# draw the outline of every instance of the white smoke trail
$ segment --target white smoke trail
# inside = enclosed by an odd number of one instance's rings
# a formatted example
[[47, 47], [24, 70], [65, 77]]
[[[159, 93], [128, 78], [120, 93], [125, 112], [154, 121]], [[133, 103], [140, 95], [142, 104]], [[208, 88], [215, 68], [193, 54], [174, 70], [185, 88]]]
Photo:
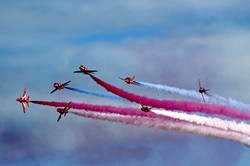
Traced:
[[250, 137], [240, 133], [232, 131], [227, 131], [210, 127], [202, 126], [184, 122], [167, 120], [154, 119], [150, 118], [132, 116], [115, 114], [113, 113], [97, 113], [84, 111], [80, 112], [71, 111], [70, 113], [72, 113], [76, 115], [88, 118], [117, 122], [134, 125], [139, 126], [158, 128], [160, 129], [177, 131], [181, 132], [185, 132], [206, 136], [211, 136], [225, 139], [239, 142], [248, 146], [250, 146]]
[[[137, 82], [142, 86], [143, 86], [155, 89], [162, 90], [163, 90], [171, 94], [175, 94], [193, 98], [195, 99], [202, 100], [201, 94], [198, 92], [193, 90], [189, 90], [183, 89], [178, 88], [165, 85], [156, 84], [144, 82]], [[250, 110], [250, 105], [233, 99], [231, 98], [226, 98], [215, 94], [211, 94], [211, 96], [204, 95], [204, 98], [206, 102], [210, 103], [226, 105], [239, 109]]]
[[238, 122], [231, 120], [223, 120], [219, 118], [211, 117], [206, 117], [198, 115], [190, 114], [179, 112], [152, 109], [151, 111], [157, 114], [163, 115], [168, 117], [180, 120], [182, 120], [199, 125], [203, 125], [207, 126], [221, 129], [229, 131], [233, 131], [237, 132], [250, 136], [250, 125], [246, 123], [242, 122]]

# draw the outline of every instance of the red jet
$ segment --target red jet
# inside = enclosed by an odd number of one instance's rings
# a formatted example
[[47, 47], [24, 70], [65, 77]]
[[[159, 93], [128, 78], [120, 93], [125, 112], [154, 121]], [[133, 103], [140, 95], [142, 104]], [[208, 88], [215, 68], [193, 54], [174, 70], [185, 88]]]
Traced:
[[64, 83], [54, 83], [53, 85], [55, 89], [50, 92], [50, 94], [54, 93], [55, 91], [64, 89], [71, 81], [68, 81]]
[[201, 85], [201, 81], [199, 79], [199, 91], [198, 89], [199, 92], [202, 96], [203, 101], [205, 102], [204, 95], [209, 95], [207, 92], [210, 90], [208, 89], [204, 89], [206, 88]]
[[132, 84], [136, 83], [135, 80], [135, 76], [131, 77], [129, 77], [123, 78], [119, 77], [120, 79], [124, 81], [124, 82], [128, 84]]
[[82, 65], [79, 67], [79, 71], [74, 71], [74, 73], [80, 73], [87, 74], [91, 74], [97, 72], [97, 70], [89, 70], [88, 67]]
[[70, 104], [73, 102], [69, 102], [67, 106], [63, 108], [57, 108], [57, 112], [60, 114], [57, 120], [57, 122], [59, 122], [61, 118], [61, 117], [64, 113], [64, 118], [69, 111], [70, 107]]
[[146, 112], [152, 111], [150, 110], [154, 107], [151, 107], [145, 106], [141, 104], [141, 111]]
[[26, 110], [26, 106], [30, 107], [29, 106], [29, 101], [30, 97], [28, 96], [27, 98], [27, 94], [26, 89], [25, 87], [23, 95], [22, 96], [22, 97], [15, 99], [22, 104], [23, 111], [25, 114]]

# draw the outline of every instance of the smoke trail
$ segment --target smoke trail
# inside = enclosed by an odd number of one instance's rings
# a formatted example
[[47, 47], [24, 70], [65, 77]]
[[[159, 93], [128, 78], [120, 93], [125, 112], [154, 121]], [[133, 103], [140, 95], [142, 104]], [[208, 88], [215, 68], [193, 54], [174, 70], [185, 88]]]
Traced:
[[113, 99], [113, 100], [128, 101], [123, 98], [119, 97], [119, 96], [108, 93], [103, 93], [87, 90], [83, 90], [75, 88], [69, 87], [65, 87], [65, 89], [66, 89], [77, 92], [85, 94], [99, 97]]
[[[192, 90], [187, 90], [165, 85], [156, 84], [144, 82], [137, 82], [139, 83], [138, 85], [150, 88], [158, 89], [159, 90], [163, 90], [169, 93], [174, 94], [180, 95], [188, 97], [191, 97], [195, 99], [202, 100], [201, 95], [199, 92]], [[250, 110], [250, 105], [246, 104], [236, 100], [230, 98], [226, 98], [215, 94], [210, 95], [212, 96], [208, 96], [204, 95], [206, 102], [210, 103], [227, 105], [235, 108], [240, 109]]]
[[80, 116], [88, 118], [117, 122], [134, 125], [138, 126], [142, 126], [152, 128], [156, 128], [181, 132], [191, 133], [205, 136], [209, 136], [221, 138], [225, 139], [239, 142], [244, 144], [248, 146], [250, 146], [250, 138], [245, 135], [236, 132], [230, 131], [226, 131], [209, 127], [202, 126], [190, 124], [191, 123], [181, 122], [176, 122], [164, 120], [164, 121], [158, 119], [154, 119], [143, 117], [138, 118], [140, 117], [127, 116], [116, 114], [99, 113], [87, 112], [77, 112], [71, 111], [70, 113]]
[[[181, 131], [194, 133], [204, 135], [210, 136], [214, 136], [228, 139], [242, 141], [242, 143], [250, 143], [250, 140], [238, 139], [237, 136], [226, 133], [217, 129], [216, 132], [212, 132], [212, 130], [215, 131], [215, 128], [209, 128], [204, 126], [204, 127], [199, 126], [198, 130], [196, 125], [192, 125], [186, 122], [176, 121], [175, 119], [167, 117], [161, 119], [161, 115], [158, 115], [150, 112], [146, 113], [136, 110], [138, 109], [128, 108], [122, 108], [107, 106], [102, 106], [86, 104], [81, 104], [71, 103], [69, 107], [77, 109], [82, 109], [90, 111], [88, 115], [95, 115], [97, 111], [101, 115], [110, 115], [109, 119], [114, 120], [112, 121], [122, 122], [122, 120], [116, 120], [116, 118], [112, 116], [116, 114], [116, 115], [128, 117], [127, 123], [142, 126], [154, 127], [159, 128], [164, 128], [162, 129]], [[57, 102], [35, 101], [29, 101], [35, 104], [39, 104], [44, 105], [58, 107], [64, 107], [69, 103]], [[145, 118], [157, 121], [159, 123], [150, 123], [146, 121], [144, 121]], [[82, 115], [85, 113], [74, 112], [76, 113], [74, 114]], [[136, 118], [138, 118], [134, 121], [130, 119], [131, 117]], [[175, 124], [176, 123], [180, 125], [177, 128]], [[234, 133], [231, 131], [227, 131], [232, 133]], [[70, 111], [71, 113], [75, 111]], [[234, 134], [236, 134], [235, 131]], [[161, 121], [159, 120], [162, 119]], [[187, 126], [189, 125], [190, 127]]]
[[[167, 117], [159, 115], [156, 114], [152, 112], [148, 112], [146, 113], [141, 111], [141, 110], [133, 108], [115, 107], [111, 106], [99, 105], [95, 105], [82, 103], [78, 103], [70, 102], [72, 103], [68, 106], [71, 108], [75, 109], [91, 111], [103, 113], [116, 113], [124, 115], [143, 116], [154, 118], [160, 118], [167, 119]], [[40, 101], [29, 101], [32, 103], [42, 105], [57, 107], [64, 107], [68, 105], [68, 102], [58, 102]]]
[[[83, 109], [88, 111], [104, 113], [118, 113], [123, 115], [138, 116], [156, 118], [158, 118], [176, 121], [176, 120], [189, 122], [207, 126], [212, 127], [220, 128], [226, 130], [231, 129], [240, 132], [244, 132], [250, 134], [250, 129], [248, 125], [244, 123], [240, 123], [243, 124], [239, 126], [235, 121], [235, 123], [223, 122], [224, 121], [217, 118], [208, 118], [200, 116], [174, 112], [157, 110], [152, 110], [152, 112], [145, 113], [137, 109], [131, 108], [125, 108], [106, 106], [99, 105], [81, 104], [72, 103], [71, 102], [70, 107], [76, 109]], [[36, 101], [31, 101], [32, 103], [50, 106], [60, 107], [64, 107], [69, 103], [58, 102]]]
[[192, 102], [182, 101], [161, 100], [154, 99], [136, 95], [125, 91], [109, 84], [96, 77], [92, 75], [90, 75], [93, 80], [107, 90], [113, 93], [130, 101], [138, 103], [145, 105], [151, 106], [156, 108], [160, 108], [168, 110], [182, 110], [188, 112], [199, 112], [203, 113], [212, 114], [223, 115], [228, 117], [241, 119], [244, 120], [250, 120], [250, 113], [245, 112], [241, 112], [232, 108], [229, 108], [224, 106], [220, 106], [208, 104]]
[[192, 115], [185, 113], [169, 111], [162, 110], [158, 110], [152, 109], [151, 111], [157, 114], [163, 115], [176, 119], [183, 120], [188, 122], [193, 123], [200, 125], [204, 125], [210, 127], [219, 128], [225, 130], [239, 132], [246, 135], [250, 136], [250, 125], [246, 123], [242, 122], [231, 121], [227, 120], [223, 120], [219, 118], [206, 117], [197, 115]]
[[217, 100], [223, 102], [228, 105], [229, 105], [238, 109], [250, 110], [250, 105], [248, 104], [246, 104], [244, 103], [231, 98], [227, 98], [220, 96], [216, 94], [213, 94], [212, 97], [213, 97]]

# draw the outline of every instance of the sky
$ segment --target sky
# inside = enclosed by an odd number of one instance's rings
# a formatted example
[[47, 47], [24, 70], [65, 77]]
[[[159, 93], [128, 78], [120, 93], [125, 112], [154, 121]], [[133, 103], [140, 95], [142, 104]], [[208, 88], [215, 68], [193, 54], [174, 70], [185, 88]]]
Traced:
[[248, 103], [250, 87], [249, 88], [250, 77], [247, 73], [250, 69], [249, 63], [250, 59], [250, 8], [248, 0], [160, 0], [156, 1], [148, 0], [133, 1], [113, 0], [102, 1], [98, 0], [41, 0], [10, 0], [6, 1], [0, 0], [0, 69], [1, 79], [0, 90], [1, 112], [0, 129], [0, 165], [10, 166], [15, 165], [36, 165], [40, 166], [55, 165], [127, 165], [173, 165], [178, 166], [201, 165], [215, 165], [242, 166], [250, 164], [250, 149], [239, 143], [216, 138], [212, 138], [183, 133], [173, 132], [81, 118], [70, 114], [59, 123], [55, 122], [58, 116], [52, 108], [32, 104], [28, 110], [27, 114], [23, 114], [19, 103], [14, 100], [21, 95], [25, 86], [33, 100], [71, 101], [124, 106], [128, 103], [117, 102], [84, 95], [65, 90], [51, 95], [49, 93], [54, 82], [72, 80], [71, 85], [78, 88], [105, 91], [86, 76], [80, 76], [72, 73], [81, 63], [99, 71], [97, 75], [107, 81], [128, 91], [156, 98], [173, 99], [180, 99], [176, 96], [170, 96], [162, 92], [127, 86], [118, 79], [119, 76], [135, 75], [138, 80], [169, 85], [187, 89], [197, 89], [197, 80], [201, 79], [208, 88], [220, 95], [233, 98]]

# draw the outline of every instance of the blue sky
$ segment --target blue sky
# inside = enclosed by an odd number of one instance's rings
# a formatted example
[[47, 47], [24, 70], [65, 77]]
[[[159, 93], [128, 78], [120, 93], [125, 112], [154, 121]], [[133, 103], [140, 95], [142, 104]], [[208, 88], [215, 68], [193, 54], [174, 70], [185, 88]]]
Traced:
[[197, 79], [203, 80], [210, 89], [223, 96], [230, 97], [249, 103], [249, 86], [250, 78], [247, 73], [250, 69], [249, 65], [250, 39], [250, 8], [247, 0], [225, 0], [217, 1], [205, 0], [201, 1], [195, 0], [165, 0], [153, 1], [149, 0], [133, 1], [111, 0], [107, 1], [91, 0], [76, 0], [70, 1], [60, 0], [26, 0], [22, 1], [10, 0], [0, 2], [0, 52], [1, 58], [0, 73], [2, 77], [0, 87], [1, 112], [0, 131], [0, 165], [132, 165], [174, 165], [178, 166], [193, 165], [218, 165], [241, 166], [250, 164], [249, 154], [250, 150], [241, 144], [214, 138], [203, 137], [189, 134], [163, 131], [85, 119], [70, 115], [62, 120], [60, 124], [56, 123], [57, 114], [51, 108], [31, 105], [28, 113], [24, 115], [20, 110], [20, 106], [15, 100], [26, 86], [32, 99], [69, 101], [73, 101], [124, 106], [125, 104], [65, 91], [49, 95], [52, 83], [56, 81], [72, 80], [72, 86], [85, 89], [104, 91], [87, 77], [71, 74], [81, 64], [100, 70], [97, 75], [114, 84], [130, 91], [158, 98], [176, 98], [166, 94], [150, 90], [146, 91], [142, 89], [129, 87], [120, 82], [117, 77], [121, 76], [134, 75], [140, 80], [172, 85], [188, 89], [197, 89]]

